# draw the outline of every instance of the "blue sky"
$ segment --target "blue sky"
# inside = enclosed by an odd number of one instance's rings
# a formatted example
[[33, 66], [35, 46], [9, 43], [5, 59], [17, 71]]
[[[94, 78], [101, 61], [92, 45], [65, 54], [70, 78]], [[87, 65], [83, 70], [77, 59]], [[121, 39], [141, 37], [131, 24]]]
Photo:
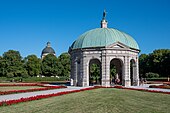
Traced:
[[19, 51], [24, 58], [28, 55], [34, 54], [40, 57], [42, 49], [46, 46], [47, 41], [50, 41], [53, 48], [54, 48], [58, 57], [62, 52], [67, 52], [69, 47], [72, 43], [75, 40], [83, 33], [88, 30], [100, 27], [100, 22], [102, 18], [102, 14], [104, 9], [106, 9], [108, 13], [107, 12], [108, 27], [117, 29], [127, 33], [131, 35], [138, 43], [142, 53], [146, 53], [147, 54], [153, 51], [153, 50], [161, 48], [170, 49], [170, 0], [0, 0], [0, 55], [7, 51], [11, 49]]

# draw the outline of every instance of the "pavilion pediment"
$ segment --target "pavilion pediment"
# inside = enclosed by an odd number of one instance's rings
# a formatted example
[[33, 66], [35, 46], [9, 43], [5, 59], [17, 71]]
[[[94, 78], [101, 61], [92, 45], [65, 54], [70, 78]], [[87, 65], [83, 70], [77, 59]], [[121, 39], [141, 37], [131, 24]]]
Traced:
[[109, 48], [116, 48], [119, 49], [117, 48], [123, 49], [127, 48], [125, 49], [129, 48], [129, 47], [122, 43], [118, 42], [112, 44], [106, 47]]

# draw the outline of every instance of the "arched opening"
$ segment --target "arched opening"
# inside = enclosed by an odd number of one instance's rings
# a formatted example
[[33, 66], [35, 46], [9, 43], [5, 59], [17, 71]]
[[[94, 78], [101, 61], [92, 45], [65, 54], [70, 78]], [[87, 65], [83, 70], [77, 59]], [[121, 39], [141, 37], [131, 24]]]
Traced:
[[122, 85], [122, 70], [123, 64], [121, 60], [117, 58], [113, 59], [110, 61], [110, 81], [111, 85]]
[[135, 83], [134, 77], [135, 79], [135, 74], [136, 66], [135, 61], [136, 60], [132, 59], [130, 61], [130, 76], [131, 82], [131, 86], [135, 85], [135, 84], [134, 81]]
[[89, 84], [90, 86], [97, 85], [101, 85], [101, 62], [97, 59], [92, 59], [91, 61], [90, 59], [89, 66]]

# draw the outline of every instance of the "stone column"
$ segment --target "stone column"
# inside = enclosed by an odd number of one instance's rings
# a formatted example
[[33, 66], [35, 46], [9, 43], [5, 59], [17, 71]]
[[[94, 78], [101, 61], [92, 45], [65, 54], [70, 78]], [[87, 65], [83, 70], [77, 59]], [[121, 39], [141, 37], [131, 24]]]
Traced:
[[78, 68], [78, 76], [77, 74], [78, 82], [78, 86], [83, 86], [83, 76], [84, 78], [83, 73], [83, 57], [79, 57], [81, 58], [78, 60], [77, 70]]
[[84, 56], [83, 59], [82, 63], [83, 62], [82, 66], [84, 67], [82, 67], [83, 71], [83, 81], [82, 86], [84, 86], [82, 87], [89, 86], [89, 66], [87, 57]]
[[129, 56], [127, 56], [125, 57], [124, 70], [124, 76], [123, 77], [125, 78], [122, 78], [123, 84], [125, 86], [130, 86], [130, 82], [131, 84], [130, 79], [130, 63]]
[[[71, 59], [71, 68], [70, 79], [70, 83], [73, 82], [74, 78], [74, 70], [75, 66], [74, 63], [74, 59], [71, 57], [70, 61]], [[74, 85], [73, 83], [72, 85]]]
[[102, 86], [109, 87], [110, 85], [110, 60], [108, 56], [107, 58], [106, 51], [103, 51], [102, 56], [102, 68], [101, 66], [102, 70]]
[[136, 58], [135, 67], [134, 71], [133, 69], [134, 73], [134, 86], [139, 86], [139, 69], [138, 58]]
[[72, 72], [73, 76], [72, 74], [73, 79], [72, 77], [73, 81], [73, 85], [76, 86], [77, 86], [77, 63], [76, 59], [77, 58], [73, 59], [73, 69], [70, 70], [74, 72]]
[[124, 85], [125, 80], [124, 82], [125, 78], [125, 57], [123, 57], [122, 62], [123, 60], [122, 69], [122, 85]]
[[77, 84], [78, 86], [82, 86], [82, 72], [81, 74], [82, 68], [82, 63], [80, 57], [77, 61]]

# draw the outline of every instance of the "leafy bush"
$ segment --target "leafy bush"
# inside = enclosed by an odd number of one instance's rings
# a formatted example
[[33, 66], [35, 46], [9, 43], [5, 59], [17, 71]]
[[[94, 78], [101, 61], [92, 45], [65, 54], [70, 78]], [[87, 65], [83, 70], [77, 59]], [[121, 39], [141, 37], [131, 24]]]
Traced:
[[14, 75], [13, 73], [7, 73], [7, 78], [11, 78], [15, 76]]
[[144, 75], [148, 78], [158, 78], [159, 76], [159, 74], [150, 72], [148, 73], [147, 73]]
[[0, 77], [0, 82], [4, 82], [8, 80], [7, 79], [6, 77]]

